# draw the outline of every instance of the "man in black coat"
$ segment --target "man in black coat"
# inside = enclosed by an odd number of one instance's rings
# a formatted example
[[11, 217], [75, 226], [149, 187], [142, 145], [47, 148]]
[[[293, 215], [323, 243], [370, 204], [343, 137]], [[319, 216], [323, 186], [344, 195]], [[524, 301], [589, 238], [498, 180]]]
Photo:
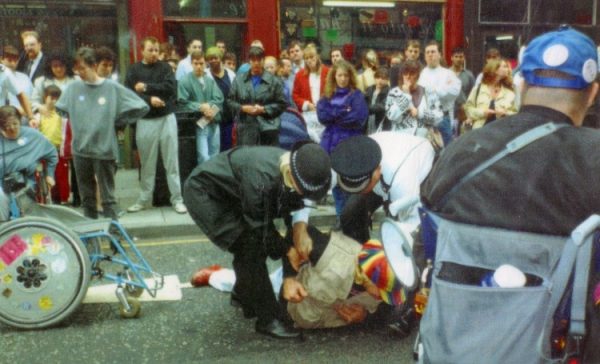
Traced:
[[302, 244], [312, 245], [312, 241], [304, 239], [307, 235], [305, 220], [296, 220], [305, 205], [304, 199], [319, 200], [326, 194], [331, 182], [331, 170], [329, 157], [321, 147], [313, 143], [295, 144], [291, 152], [275, 147], [240, 147], [221, 153], [200, 165], [192, 172], [184, 186], [184, 200], [192, 218], [214, 244], [233, 254], [233, 268], [237, 277], [232, 294], [232, 304], [241, 305], [247, 318], [257, 316], [256, 331], [277, 338], [296, 338], [300, 333], [282, 323], [284, 317], [277, 302], [268, 274], [266, 257], [279, 258], [287, 253], [289, 246], [279, 234], [273, 222], [274, 218], [283, 218], [289, 230], [293, 226], [294, 244], [299, 252], [310, 250]]
[[237, 145], [269, 145], [274, 146], [278, 145], [280, 122], [279, 117], [287, 107], [287, 101], [283, 89], [283, 84], [274, 75], [264, 71], [263, 67], [265, 54], [263, 48], [252, 46], [249, 51], [250, 65], [250, 70], [236, 77], [232, 84], [227, 102], [234, 115], [237, 115]]
[[44, 75], [44, 72], [46, 68], [46, 57], [42, 51], [42, 45], [39, 34], [35, 31], [24, 31], [21, 35], [24, 48], [24, 55], [19, 60], [17, 66], [17, 70], [26, 74], [30, 79], [32, 83], [39, 77]]

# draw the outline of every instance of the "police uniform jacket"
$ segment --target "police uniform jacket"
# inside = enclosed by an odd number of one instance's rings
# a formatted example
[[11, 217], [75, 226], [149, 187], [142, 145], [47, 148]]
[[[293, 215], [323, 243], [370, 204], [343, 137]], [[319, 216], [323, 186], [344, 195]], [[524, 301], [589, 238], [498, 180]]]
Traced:
[[217, 155], [195, 168], [186, 182], [184, 189], [184, 199], [190, 215], [211, 241], [224, 250], [228, 249], [243, 233], [258, 229], [262, 233], [263, 239], [276, 238], [272, 220], [278, 217], [288, 218], [291, 212], [303, 208], [304, 206], [300, 195], [284, 187], [280, 169], [280, 158], [286, 151], [280, 148], [264, 147], [239, 147]]

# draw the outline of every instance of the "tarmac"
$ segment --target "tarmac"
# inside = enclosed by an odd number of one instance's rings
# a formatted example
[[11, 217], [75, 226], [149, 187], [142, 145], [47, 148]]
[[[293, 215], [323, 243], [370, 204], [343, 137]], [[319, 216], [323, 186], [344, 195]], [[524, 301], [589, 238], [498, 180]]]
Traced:
[[[204, 235], [193, 221], [189, 214], [177, 214], [170, 205], [162, 207], [154, 207], [134, 213], [126, 213], [118, 219], [132, 237], [144, 239], [165, 237], [170, 238], [182, 236]], [[116, 188], [115, 194], [120, 208], [124, 211], [136, 202], [139, 192], [139, 175], [137, 169], [118, 169], [115, 182]], [[336, 218], [331, 196], [329, 196], [325, 205], [320, 204], [311, 212], [310, 223], [321, 227], [334, 226]], [[281, 221], [275, 221], [279, 227], [283, 227]]]

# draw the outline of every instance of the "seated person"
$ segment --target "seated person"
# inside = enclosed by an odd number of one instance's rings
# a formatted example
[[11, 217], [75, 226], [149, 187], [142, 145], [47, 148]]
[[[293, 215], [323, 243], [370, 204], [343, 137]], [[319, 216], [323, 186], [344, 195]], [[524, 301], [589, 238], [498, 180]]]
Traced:
[[381, 242], [371, 240], [362, 245], [339, 232], [333, 230], [330, 235], [322, 233], [312, 226], [307, 227], [313, 243], [308, 262], [299, 267], [301, 259], [293, 246], [288, 253], [288, 260], [284, 262], [284, 273], [283, 296], [288, 302], [286, 310], [298, 328], [326, 328], [337, 327], [364, 321], [369, 312], [373, 315], [382, 301], [389, 305], [396, 306], [405, 302], [405, 293], [388, 263]]
[[[20, 117], [16, 109], [12, 106], [1, 106], [0, 111], [0, 148], [2, 160], [0, 162], [0, 176], [4, 179], [12, 173], [17, 172], [21, 172], [27, 180], [29, 186], [35, 186], [34, 176], [37, 165], [40, 161], [45, 161], [47, 170], [46, 181], [50, 188], [55, 185], [54, 177], [54, 173], [58, 159], [57, 152], [53, 145], [38, 131], [29, 127], [21, 126], [20, 121]], [[3, 204], [0, 207], [0, 217], [5, 218], [9, 216], [4, 214], [8, 209], [7, 205]]]

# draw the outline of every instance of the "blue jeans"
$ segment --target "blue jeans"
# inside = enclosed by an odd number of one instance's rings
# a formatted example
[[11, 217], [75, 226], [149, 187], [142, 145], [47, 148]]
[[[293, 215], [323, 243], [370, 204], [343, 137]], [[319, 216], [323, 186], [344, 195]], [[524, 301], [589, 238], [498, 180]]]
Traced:
[[197, 161], [198, 166], [203, 162], [209, 160], [213, 156], [219, 153], [220, 149], [220, 131], [219, 124], [215, 123], [210, 123], [204, 128], [196, 127], [196, 139]]
[[452, 124], [449, 115], [445, 114], [441, 122], [437, 127], [441, 134], [444, 142], [444, 146], [447, 146], [453, 139], [453, 135]]

